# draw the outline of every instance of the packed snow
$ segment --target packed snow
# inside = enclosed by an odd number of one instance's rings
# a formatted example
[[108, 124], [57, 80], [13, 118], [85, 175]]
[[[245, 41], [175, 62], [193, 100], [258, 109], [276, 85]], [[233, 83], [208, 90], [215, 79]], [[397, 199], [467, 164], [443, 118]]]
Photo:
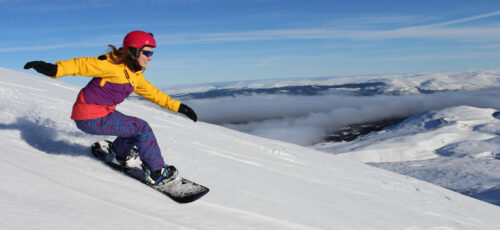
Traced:
[[[293, 144], [258, 137], [202, 122], [195, 123], [184, 117], [152, 106], [143, 101], [129, 100], [119, 105], [118, 110], [129, 115], [137, 116], [149, 122], [155, 133], [167, 162], [176, 165], [182, 176], [209, 187], [211, 191], [203, 198], [193, 203], [181, 205], [140, 183], [111, 169], [93, 158], [88, 148], [92, 143], [105, 137], [88, 135], [78, 130], [69, 118], [79, 88], [40, 76], [0, 68], [0, 130], [2, 150], [0, 156], [0, 166], [3, 171], [3, 178], [0, 183], [0, 229], [141, 229], [158, 228], [181, 229], [482, 229], [500, 229], [500, 207], [466, 196], [414, 178], [397, 174], [350, 159]], [[493, 125], [476, 127], [473, 131], [483, 133], [481, 137], [469, 141], [486, 141], [496, 129]], [[442, 148], [442, 154], [468, 152], [465, 144]], [[492, 157], [485, 152], [477, 153], [473, 157]], [[487, 112], [470, 109], [472, 114]], [[466, 123], [475, 127], [479, 123]], [[418, 148], [410, 144], [407, 148]], [[459, 116], [456, 123], [462, 123]]]

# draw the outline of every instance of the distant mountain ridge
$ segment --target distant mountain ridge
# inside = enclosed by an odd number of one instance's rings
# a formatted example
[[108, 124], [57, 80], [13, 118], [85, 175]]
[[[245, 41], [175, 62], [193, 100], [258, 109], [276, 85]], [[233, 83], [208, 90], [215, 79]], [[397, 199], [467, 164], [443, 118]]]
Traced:
[[469, 90], [475, 90], [489, 88], [500, 87], [500, 70], [493, 70], [489, 71], [480, 71], [445, 73], [425, 73], [402, 75], [360, 76], [348, 77], [338, 77], [315, 79], [275, 80], [249, 81], [220, 83], [214, 84], [206, 84], [193, 86], [161, 87], [172, 96], [185, 99], [202, 99], [235, 96], [258, 94], [282, 94], [308, 96], [328, 94], [336, 94], [356, 96], [391, 95], [427, 94], [438, 92]]

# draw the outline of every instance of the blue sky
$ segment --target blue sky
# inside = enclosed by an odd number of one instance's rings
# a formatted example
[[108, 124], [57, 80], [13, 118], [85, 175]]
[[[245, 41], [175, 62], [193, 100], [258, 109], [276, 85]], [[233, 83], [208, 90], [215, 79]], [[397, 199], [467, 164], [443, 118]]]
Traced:
[[[21, 71], [25, 62], [32, 60], [57, 61], [75, 57], [96, 56], [106, 52], [108, 43], [119, 47], [124, 35], [131, 30], [143, 30], [155, 33], [158, 46], [145, 74], [146, 78], [156, 85], [163, 86], [228, 81], [292, 78], [431, 72], [447, 72], [500, 69], [500, 0], [431, 0], [406, 1], [394, 0], [369, 1], [267, 0], [99, 0], [0, 0], [0, 66]], [[74, 84], [84, 84], [89, 79], [68, 77], [61, 80]]]

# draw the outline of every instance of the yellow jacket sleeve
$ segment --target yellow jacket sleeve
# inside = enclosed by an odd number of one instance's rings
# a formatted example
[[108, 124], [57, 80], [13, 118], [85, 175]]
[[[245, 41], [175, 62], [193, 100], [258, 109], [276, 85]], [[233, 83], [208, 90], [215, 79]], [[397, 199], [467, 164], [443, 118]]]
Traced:
[[158, 105], [163, 108], [170, 110], [174, 112], [178, 112], [181, 102], [173, 99], [169, 96], [166, 94], [162, 92], [150, 83], [142, 76], [141, 76], [138, 81], [137, 87], [136, 87], [134, 92], [139, 95], [153, 103], [154, 103]]
[[105, 60], [101, 60], [97, 57], [85, 57], [81, 58], [75, 58], [64, 61], [56, 61], [57, 67], [57, 74], [52, 78], [58, 78], [64, 76], [70, 75], [77, 76], [82, 76], [99, 77], [104, 78], [113, 76], [113, 70], [116, 69], [112, 67], [110, 62]]

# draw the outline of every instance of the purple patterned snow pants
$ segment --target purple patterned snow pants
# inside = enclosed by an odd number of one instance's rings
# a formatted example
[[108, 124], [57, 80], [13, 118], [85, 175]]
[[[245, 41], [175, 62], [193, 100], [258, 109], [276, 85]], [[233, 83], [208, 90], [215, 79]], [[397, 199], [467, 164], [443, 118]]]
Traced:
[[105, 117], [87, 120], [75, 120], [77, 127], [85, 133], [97, 135], [103, 135], [118, 136], [113, 143], [112, 146], [118, 158], [125, 158], [134, 146], [138, 147], [140, 160], [144, 163], [148, 165], [151, 170], [155, 171], [159, 169], [165, 164], [155, 137], [151, 128], [148, 123], [141, 119], [125, 115], [116, 110]]

